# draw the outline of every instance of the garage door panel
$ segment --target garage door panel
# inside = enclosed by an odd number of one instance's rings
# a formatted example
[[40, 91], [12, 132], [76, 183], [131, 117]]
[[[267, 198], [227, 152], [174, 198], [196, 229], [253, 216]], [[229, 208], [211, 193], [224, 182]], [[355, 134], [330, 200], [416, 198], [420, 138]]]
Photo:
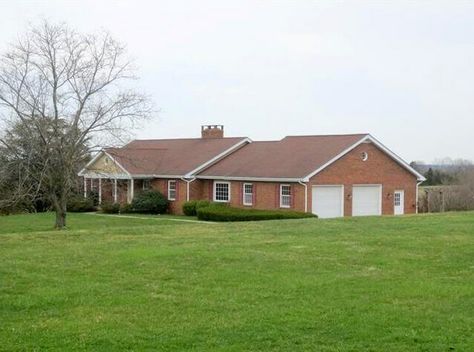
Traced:
[[343, 186], [339, 185], [332, 186], [314, 186], [312, 190], [312, 207], [313, 213], [317, 215], [321, 218], [330, 218], [339, 217], [343, 216]]
[[353, 216], [360, 216], [381, 215], [381, 207], [382, 187], [379, 185], [359, 185], [353, 186], [352, 199], [353, 199], [352, 206], [352, 210]]

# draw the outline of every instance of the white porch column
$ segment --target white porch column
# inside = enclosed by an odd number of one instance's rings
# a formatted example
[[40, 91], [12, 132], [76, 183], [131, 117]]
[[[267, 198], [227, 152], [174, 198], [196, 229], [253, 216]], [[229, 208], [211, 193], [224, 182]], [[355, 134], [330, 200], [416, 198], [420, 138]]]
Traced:
[[114, 203], [117, 203], [117, 179], [114, 179]]
[[84, 198], [87, 198], [87, 179], [84, 175]]
[[98, 194], [99, 198], [99, 204], [103, 203], [102, 202], [102, 184], [101, 177], [99, 177], [99, 190]]

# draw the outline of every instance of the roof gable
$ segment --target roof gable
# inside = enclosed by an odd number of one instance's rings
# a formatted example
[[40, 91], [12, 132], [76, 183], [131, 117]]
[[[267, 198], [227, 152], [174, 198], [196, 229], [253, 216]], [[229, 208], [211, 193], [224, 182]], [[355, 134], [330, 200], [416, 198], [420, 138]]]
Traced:
[[274, 180], [281, 179], [307, 182], [310, 178], [318, 173], [364, 142], [369, 141], [374, 144], [398, 163], [416, 176], [421, 182], [425, 178], [407, 163], [369, 134], [352, 134], [350, 135], [292, 136], [288, 136], [279, 141], [255, 142], [230, 155], [218, 163], [200, 173], [199, 178], [225, 178], [246, 179], [244, 178]]
[[354, 135], [320, 136], [288, 136], [279, 141], [255, 142], [233, 153], [222, 160], [199, 174], [200, 177], [215, 176], [266, 178], [302, 179], [335, 156], [366, 136], [366, 134], [356, 134]]
[[[242, 146], [251, 142], [248, 138], [238, 137], [233, 138], [204, 139], [202, 138], [184, 139], [140, 140], [135, 140], [121, 148], [106, 148], [103, 152], [107, 153], [114, 161], [124, 169], [132, 176], [171, 176], [184, 177], [194, 170], [199, 171], [201, 166], [204, 167]], [[85, 169], [90, 170], [91, 162]]]

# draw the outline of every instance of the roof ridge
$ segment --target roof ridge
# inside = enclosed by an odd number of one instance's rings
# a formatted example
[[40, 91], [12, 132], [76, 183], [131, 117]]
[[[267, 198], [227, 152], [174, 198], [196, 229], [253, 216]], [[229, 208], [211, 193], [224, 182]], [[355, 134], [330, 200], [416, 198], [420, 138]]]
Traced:
[[236, 137], [232, 137], [212, 138], [204, 138], [200, 137], [190, 138], [167, 138], [159, 139], [161, 138], [153, 139], [135, 139], [129, 142], [128, 145], [132, 142], [139, 141], [143, 142], [144, 141], [169, 141], [188, 140], [200, 140], [207, 141], [211, 140], [240, 139], [244, 139], [249, 137], [242, 137], [238, 136]]
[[371, 134], [369, 133], [349, 133], [345, 134], [344, 133], [340, 134], [326, 134], [308, 135], [288, 135], [283, 138], [284, 139], [290, 137], [328, 137], [347, 136], [366, 136]]
[[117, 149], [124, 150], [169, 150], [169, 148], [163, 147], [158, 148], [158, 147], [153, 148], [151, 147], [137, 147], [129, 146], [125, 146]]

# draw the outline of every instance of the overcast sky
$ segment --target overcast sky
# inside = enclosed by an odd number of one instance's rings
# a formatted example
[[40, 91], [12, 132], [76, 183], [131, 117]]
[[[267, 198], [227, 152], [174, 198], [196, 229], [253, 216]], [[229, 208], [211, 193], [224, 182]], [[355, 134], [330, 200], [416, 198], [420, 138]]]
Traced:
[[38, 1], [0, 0], [0, 50], [4, 50], [8, 42], [14, 41], [27, 25], [42, 18], [65, 22], [84, 32], [106, 29], [116, 38], [127, 45], [139, 68], [140, 86], [151, 96], [161, 112], [136, 135], [141, 138], [199, 137], [201, 123], [224, 124], [227, 136], [247, 136], [255, 140], [281, 138], [286, 135], [369, 132], [408, 161], [415, 160], [431, 161], [443, 157], [474, 159], [474, 1], [273, 1], [175, 1], [52, 1]]

